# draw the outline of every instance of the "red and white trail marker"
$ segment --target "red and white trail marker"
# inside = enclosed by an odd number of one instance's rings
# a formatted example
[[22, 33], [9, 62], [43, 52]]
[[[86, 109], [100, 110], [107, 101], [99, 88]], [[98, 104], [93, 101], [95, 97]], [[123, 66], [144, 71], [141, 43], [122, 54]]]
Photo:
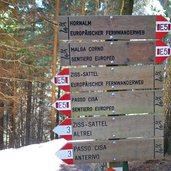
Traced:
[[54, 132], [60, 136], [60, 138], [63, 138], [67, 140], [72, 140], [72, 126], [71, 119], [69, 118], [67, 118], [63, 121], [57, 126], [53, 129]]
[[56, 153], [56, 156], [61, 159], [61, 160], [67, 164], [72, 165], [73, 163], [73, 145], [70, 143], [68, 143]]
[[53, 104], [51, 105], [58, 110], [60, 112], [65, 115], [69, 117], [71, 116], [71, 105], [70, 94], [66, 94], [64, 95], [58, 100]]
[[161, 16], [156, 16], [156, 38], [159, 39], [163, 38], [165, 35], [171, 31], [171, 23], [169, 21], [168, 22], [166, 18], [160, 15]]
[[123, 171], [123, 167], [115, 167], [111, 168], [107, 168], [109, 169], [106, 171]]
[[160, 64], [161, 63], [168, 58], [171, 54], [171, 48], [166, 44], [160, 40], [159, 40], [157, 41], [156, 42], [156, 57], [155, 61], [156, 59], [156, 64]]
[[69, 68], [64, 68], [64, 69], [60, 71], [62, 72], [57, 73], [57, 75], [51, 80], [55, 85], [60, 86], [58, 87], [65, 91], [68, 92], [70, 91], [70, 81], [69, 77], [70, 73], [69, 72]]

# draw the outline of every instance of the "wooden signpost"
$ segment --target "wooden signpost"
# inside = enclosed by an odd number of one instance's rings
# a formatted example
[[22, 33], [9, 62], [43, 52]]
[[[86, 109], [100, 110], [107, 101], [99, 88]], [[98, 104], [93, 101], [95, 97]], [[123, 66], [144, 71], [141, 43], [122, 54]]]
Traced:
[[112, 65], [127, 64], [148, 63], [148, 64], [152, 63], [156, 64], [161, 63], [170, 55], [171, 55], [171, 51], [169, 46], [161, 41], [162, 40], [159, 40], [155, 41], [125, 41], [103, 42], [81, 42], [83, 43], [77, 42], [61, 42], [60, 45], [60, 50], [61, 63], [64, 67], [69, 65], [73, 66], [84, 65]]
[[136, 137], [142, 136], [140, 137], [162, 137], [163, 135], [164, 126], [163, 119], [163, 114], [151, 115], [153, 114], [149, 115], [145, 114], [147, 115], [137, 115], [117, 116], [101, 117], [97, 117], [75, 118], [67, 118], [56, 127], [54, 128], [54, 132], [58, 134], [61, 138], [65, 138], [67, 140], [75, 140], [92, 139], [103, 140], [115, 138], [115, 139], [119, 138]]
[[167, 33], [171, 31], [171, 24], [164, 17], [160, 16], [137, 16], [125, 15], [123, 16], [61, 16], [59, 20], [59, 36], [60, 40], [80, 40], [80, 39], [84, 40], [88, 39], [95, 40], [100, 40], [113, 39], [121, 39], [125, 40], [132, 39], [160, 39], [166, 35]]
[[139, 66], [135, 65], [137, 66], [125, 66], [111, 67], [77, 68], [70, 68], [72, 69], [66, 68], [64, 69], [53, 78], [52, 81], [54, 83], [58, 86], [65, 91], [69, 91], [73, 92], [80, 91], [78, 92], [84, 91], [111, 90], [140, 89], [161, 88], [163, 87], [163, 78], [164, 80], [163, 71], [163, 66], [161, 65], [151, 66], [153, 65], [143, 65]]
[[62, 114], [66, 116], [73, 117], [79, 116], [110, 115], [128, 114], [137, 113], [135, 114], [142, 113], [163, 113], [163, 92], [162, 90], [158, 90], [154, 91], [150, 90], [148, 91], [124, 91], [110, 92], [106, 92], [78, 93], [66, 94], [64, 95], [52, 105], [55, 108]]
[[68, 164], [72, 164], [93, 163], [104, 162], [125, 161], [135, 161], [139, 160], [142, 161], [146, 160], [159, 159], [163, 157], [164, 148], [163, 143], [163, 139], [162, 137], [160, 138], [140, 138], [119, 140], [111, 141], [113, 140], [97, 141], [90, 141], [78, 142], [74, 141], [73, 143], [68, 143], [61, 149], [56, 153], [57, 156], [66, 163]]
[[[55, 154], [67, 164], [96, 163], [105, 162], [161, 159], [164, 155], [164, 142], [163, 87], [164, 73], [163, 66], [158, 64], [162, 64], [166, 58], [171, 55], [171, 48], [161, 40], [167, 33], [171, 31], [171, 23], [161, 16], [124, 16], [63, 16], [59, 18], [59, 39], [66, 41], [61, 41], [59, 50], [62, 66], [77, 66], [84, 65], [87, 67], [73, 68], [67, 67], [61, 70], [51, 81], [62, 90], [69, 93], [64, 95], [55, 102], [52, 106], [57, 109], [60, 113], [68, 117], [56, 127], [55, 126], [54, 131], [62, 138], [68, 139], [68, 143]], [[108, 64], [108, 68], [103, 66]]]

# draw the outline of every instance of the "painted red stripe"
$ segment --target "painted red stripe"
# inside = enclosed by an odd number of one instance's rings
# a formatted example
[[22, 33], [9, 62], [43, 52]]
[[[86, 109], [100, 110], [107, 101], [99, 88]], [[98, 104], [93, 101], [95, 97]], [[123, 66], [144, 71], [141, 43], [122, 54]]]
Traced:
[[70, 92], [70, 85], [65, 85], [67, 86], [59, 86], [59, 89], [60, 87], [63, 91], [67, 92]]
[[167, 58], [168, 57], [161, 56], [157, 56], [155, 59], [155, 63], [158, 64], [162, 64]]
[[161, 39], [169, 32], [156, 32], [156, 39]]
[[69, 150], [73, 149], [73, 144], [71, 143], [67, 143], [65, 146], [60, 149], [61, 150]]
[[167, 19], [161, 15], [157, 15], [156, 17], [156, 21], [167, 21]]
[[68, 140], [73, 140], [72, 137], [73, 139], [72, 135], [61, 135], [60, 138], [65, 138], [63, 139], [70, 141]]
[[156, 42], [156, 46], [166, 46], [168, 45], [161, 40], [157, 40]]
[[59, 100], [71, 100], [71, 98], [70, 94], [66, 94], [62, 96]]
[[70, 71], [69, 73], [69, 68], [64, 68], [64, 69], [60, 71], [57, 75], [69, 75]]
[[69, 102], [67, 102], [66, 105], [67, 108], [69, 108]]
[[71, 110], [63, 110], [59, 111], [60, 113], [68, 117], [71, 117]]
[[68, 85], [69, 81], [68, 83], [68, 77], [65, 77], [65, 81]]
[[71, 118], [66, 118], [65, 120], [60, 123], [60, 125], [72, 125], [72, 124], [71, 120], [72, 122]]
[[69, 165], [70, 165], [74, 164], [73, 160], [74, 161], [73, 159], [62, 159], [62, 161]]
[[57, 77], [54, 77], [54, 83], [57, 84], [58, 82], [58, 81]]
[[58, 102], [54, 103], [56, 104], [56, 108], [60, 107], [58, 106]]
[[116, 170], [112, 168], [108, 168], [108, 171], [116, 171]]

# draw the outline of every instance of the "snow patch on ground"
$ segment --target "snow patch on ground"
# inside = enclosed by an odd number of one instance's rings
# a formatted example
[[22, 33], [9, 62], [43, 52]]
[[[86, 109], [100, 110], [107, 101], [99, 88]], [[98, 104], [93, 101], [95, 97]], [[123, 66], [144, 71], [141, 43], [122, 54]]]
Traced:
[[48, 141], [50, 142], [44, 143], [31, 145], [27, 146], [17, 149], [11, 149], [1, 150], [0, 153], [0, 165], [1, 171], [59, 171], [60, 165], [64, 163], [61, 160], [55, 156], [55, 153], [66, 144], [66, 140], [62, 139], [57, 139], [59, 140]]

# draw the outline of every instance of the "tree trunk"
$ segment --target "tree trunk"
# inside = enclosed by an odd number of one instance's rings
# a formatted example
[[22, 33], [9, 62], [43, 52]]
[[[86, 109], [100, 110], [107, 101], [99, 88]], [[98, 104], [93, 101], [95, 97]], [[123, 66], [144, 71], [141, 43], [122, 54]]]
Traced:
[[27, 91], [27, 105], [26, 120], [26, 145], [29, 145], [31, 142], [31, 138], [30, 134], [31, 130], [30, 132], [31, 126], [31, 106], [32, 92], [32, 82], [28, 82], [26, 83], [27, 85], [27, 89], [26, 87]]
[[164, 88], [164, 106], [165, 122], [165, 152], [168, 152], [166, 153], [171, 154], [171, 57], [169, 57], [167, 65], [165, 81]]
[[4, 128], [3, 123], [3, 117], [4, 109], [4, 105], [3, 101], [0, 100], [0, 150], [2, 150], [4, 145], [3, 138], [3, 132]]
[[81, 13], [84, 17], [85, 13], [85, 0], [82, 0], [82, 11]]
[[15, 144], [15, 140], [14, 135], [15, 137], [14, 132], [14, 122], [13, 118], [14, 120], [13, 115], [13, 108], [14, 104], [12, 100], [12, 103], [10, 100], [8, 107], [9, 122], [9, 129], [10, 127], [9, 134], [9, 148], [14, 148]]
[[105, 15], [131, 15], [132, 13], [134, 0], [108, 0], [107, 5], [107, 9], [105, 11]]
[[[54, 41], [53, 56], [53, 66], [52, 70], [53, 78], [56, 74], [56, 70], [57, 58], [58, 42], [58, 28], [55, 24], [54, 26]], [[54, 129], [55, 125], [55, 121], [56, 109], [52, 108], [51, 111], [51, 139], [54, 139], [54, 134], [52, 130]], [[58, 23], [59, 10], [60, 2], [61, 1], [57, 0], [56, 3], [56, 12], [54, 20], [54, 22]], [[56, 87], [53, 83], [52, 85], [52, 104], [56, 101], [55, 92]], [[59, 120], [59, 118], [56, 119]], [[57, 117], [59, 117], [58, 115]]]
[[42, 142], [43, 138], [43, 121], [44, 107], [45, 104], [44, 103], [45, 99], [44, 98], [45, 91], [44, 93], [45, 89], [45, 83], [41, 83], [40, 99], [39, 106], [40, 108], [38, 118], [38, 131], [37, 135], [38, 143]]

